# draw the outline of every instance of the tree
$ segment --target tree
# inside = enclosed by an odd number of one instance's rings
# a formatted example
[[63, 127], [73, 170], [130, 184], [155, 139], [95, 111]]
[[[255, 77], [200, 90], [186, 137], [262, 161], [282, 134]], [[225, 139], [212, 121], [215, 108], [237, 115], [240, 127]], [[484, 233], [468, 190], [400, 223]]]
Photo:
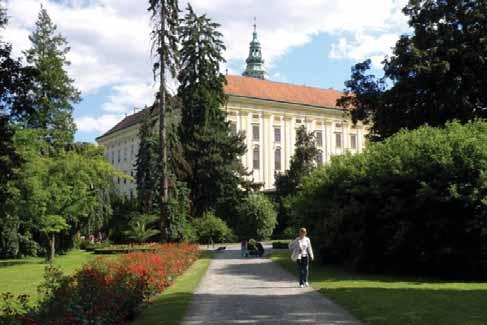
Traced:
[[296, 193], [303, 178], [309, 175], [313, 169], [317, 167], [318, 163], [317, 158], [321, 152], [316, 146], [316, 141], [314, 133], [308, 133], [305, 127], [301, 126], [297, 131], [294, 156], [291, 158], [290, 169], [283, 174], [276, 174], [276, 179], [275, 183], [276, 187], [276, 193], [278, 209], [278, 216], [279, 226], [278, 230], [282, 232], [286, 227], [290, 226], [290, 217], [288, 213], [288, 209], [285, 205], [285, 200]]
[[45, 215], [40, 220], [40, 224], [39, 228], [40, 232], [45, 234], [49, 241], [50, 251], [49, 249], [48, 261], [52, 262], [55, 257], [55, 244], [56, 234], [58, 234], [69, 229], [70, 227], [66, 222], [66, 221], [62, 216], [58, 215]]
[[233, 241], [235, 237], [232, 231], [225, 222], [225, 221], [217, 217], [214, 213], [210, 212], [205, 212], [201, 217], [193, 220], [193, 225], [196, 235], [197, 239], [200, 244], [204, 244], [219, 243], [229, 242]]
[[164, 240], [168, 240], [170, 225], [169, 210], [167, 205], [169, 200], [167, 163], [168, 159], [166, 123], [166, 69], [168, 69], [172, 76], [175, 76], [177, 63], [177, 40], [179, 17], [178, 0], [149, 0], [149, 6], [148, 10], [152, 13], [152, 20], [154, 27], [152, 32], [153, 48], [157, 53], [158, 57], [158, 61], [154, 64], [154, 73], [159, 72], [159, 92], [156, 101], [158, 105], [159, 118], [160, 160], [159, 164], [161, 172], [160, 181], [160, 216], [161, 228]]
[[[15, 151], [14, 138], [16, 129], [15, 122], [19, 119], [26, 116], [32, 112], [32, 100], [31, 91], [33, 88], [34, 77], [37, 71], [31, 67], [24, 66], [22, 60], [11, 57], [12, 47], [9, 43], [3, 42], [0, 35], [0, 146], [0, 207], [0, 257], [15, 257], [19, 252], [19, 233], [20, 221], [18, 216], [10, 214], [5, 208], [7, 201], [13, 194], [11, 184], [17, 177], [23, 162], [21, 156]], [[0, 1], [0, 29], [3, 29], [7, 23], [7, 14], [2, 1]]]
[[487, 1], [469, 0], [464, 1], [444, 0], [439, 1], [423, 0], [410, 0], [403, 11], [409, 18], [409, 24], [413, 31], [412, 35], [404, 35], [397, 41], [391, 57], [384, 60], [384, 77], [379, 79], [367, 72], [370, 67], [370, 60], [357, 64], [352, 70], [352, 78], [345, 83], [348, 94], [338, 101], [338, 105], [351, 108], [352, 118], [356, 121], [372, 122], [372, 139], [380, 140], [390, 136], [402, 128], [413, 129], [425, 124], [433, 126], [442, 126], [447, 121], [455, 119], [464, 122], [478, 117], [487, 118], [487, 63], [485, 59], [487, 55]]
[[[231, 201], [234, 207], [236, 202], [244, 197], [242, 187], [247, 189], [248, 185], [243, 179], [244, 170], [238, 158], [246, 152], [242, 134], [233, 135], [226, 119], [226, 114], [221, 108], [226, 102], [223, 86], [226, 81], [224, 75], [220, 73], [220, 62], [224, 62], [221, 52], [225, 49], [221, 33], [216, 29], [220, 26], [204, 15], [197, 16], [189, 4], [181, 28], [181, 48], [180, 52], [181, 68], [178, 77], [179, 82], [178, 95], [182, 103], [182, 119], [179, 131], [181, 143], [183, 145], [185, 158], [191, 168], [191, 175], [186, 179], [191, 192], [192, 216], [200, 217], [205, 211], [214, 210], [219, 213], [219, 209], [227, 203]], [[227, 209], [222, 215], [230, 213]]]
[[57, 27], [52, 21], [45, 9], [41, 6], [35, 30], [29, 38], [32, 43], [32, 48], [24, 52], [28, 63], [32, 64], [38, 71], [34, 93], [35, 99], [34, 112], [25, 119], [26, 126], [45, 129], [47, 141], [58, 150], [63, 149], [68, 145], [72, 144], [76, 127], [72, 118], [73, 104], [80, 101], [80, 92], [74, 87], [74, 80], [69, 77], [65, 68], [71, 64], [66, 57], [70, 49], [65, 38], [57, 33]]
[[239, 210], [239, 217], [240, 223], [237, 232], [240, 238], [250, 239], [251, 238], [258, 240], [265, 240], [270, 238], [277, 224], [277, 214], [273, 204], [264, 194], [258, 193], [250, 193], [240, 205]]
[[152, 108], [145, 108], [143, 113], [144, 115], [141, 128], [139, 130], [139, 137], [140, 141], [138, 155], [137, 153], [136, 168], [137, 198], [138, 198], [142, 213], [152, 213], [154, 207], [154, 203], [159, 199], [159, 185], [160, 171], [158, 167], [159, 148], [160, 148], [157, 136], [154, 132], [156, 120], [155, 115]]
[[93, 232], [99, 229], [108, 222], [111, 212], [109, 196], [113, 177], [127, 177], [104, 160], [103, 149], [92, 144], [76, 144], [71, 151], [62, 151], [55, 155], [48, 155], [44, 153], [51, 148], [44, 138], [43, 129], [21, 129], [15, 133], [15, 146], [17, 151], [24, 163], [15, 180], [10, 183], [10, 195], [4, 207], [8, 214], [12, 216], [20, 217], [19, 234], [39, 233], [45, 218], [52, 215], [61, 216], [71, 228], [59, 242], [65, 249], [72, 246], [76, 233], [80, 231]]

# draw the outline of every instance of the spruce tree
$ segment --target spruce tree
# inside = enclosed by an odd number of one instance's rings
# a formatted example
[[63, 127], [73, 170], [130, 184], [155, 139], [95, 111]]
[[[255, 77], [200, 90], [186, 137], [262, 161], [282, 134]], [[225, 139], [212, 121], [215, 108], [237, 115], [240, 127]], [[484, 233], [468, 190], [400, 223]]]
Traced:
[[153, 51], [157, 53], [157, 60], [154, 66], [154, 74], [159, 77], [159, 92], [157, 96], [156, 102], [158, 106], [159, 118], [159, 131], [160, 153], [159, 166], [161, 174], [159, 182], [160, 190], [160, 223], [163, 240], [169, 240], [169, 232], [171, 227], [168, 204], [169, 198], [168, 153], [166, 122], [166, 69], [170, 72], [173, 77], [176, 73], [177, 61], [178, 26], [179, 20], [179, 9], [177, 0], [149, 0], [149, 10], [152, 15], [153, 29], [152, 33]]
[[159, 178], [158, 159], [159, 142], [155, 131], [156, 117], [153, 107], [149, 108], [145, 108], [142, 114], [144, 114], [141, 128], [139, 130], [139, 138], [140, 140], [136, 163], [136, 173], [137, 197], [143, 214], [149, 214], [153, 212], [154, 204], [156, 202], [158, 195], [158, 182]]
[[219, 25], [204, 15], [198, 17], [189, 4], [181, 29], [181, 70], [178, 76], [179, 83], [178, 94], [183, 104], [180, 134], [186, 160], [191, 167], [191, 175], [186, 179], [191, 192], [192, 210], [193, 216], [200, 216], [206, 211], [212, 209], [217, 210], [224, 206], [228, 206], [231, 201], [234, 208], [241, 198], [242, 191], [239, 187], [248, 185], [242, 179], [243, 169], [239, 159], [246, 151], [242, 135], [233, 135], [226, 119], [226, 113], [222, 108], [227, 100], [224, 91], [225, 77], [220, 71], [220, 63], [224, 61], [221, 52], [225, 49], [222, 39], [222, 34], [217, 30]]
[[73, 143], [76, 127], [72, 118], [73, 103], [77, 103], [81, 100], [80, 93], [74, 86], [74, 80], [69, 77], [66, 68], [70, 63], [66, 57], [70, 49], [65, 38], [57, 32], [57, 26], [53, 23], [46, 10], [41, 6], [35, 30], [29, 38], [33, 47], [24, 52], [28, 62], [38, 70], [34, 92], [35, 98], [35, 113], [28, 118], [26, 122], [29, 127], [45, 129], [47, 141], [58, 150], [64, 148]]

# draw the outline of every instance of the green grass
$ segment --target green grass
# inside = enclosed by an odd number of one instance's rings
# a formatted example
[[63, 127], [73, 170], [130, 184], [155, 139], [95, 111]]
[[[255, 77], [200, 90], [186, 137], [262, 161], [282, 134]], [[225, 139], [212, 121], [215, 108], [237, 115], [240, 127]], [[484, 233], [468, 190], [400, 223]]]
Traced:
[[[18, 259], [0, 260], [0, 293], [5, 292], [10, 292], [16, 295], [23, 294], [27, 294], [35, 299], [37, 296], [37, 287], [43, 281], [44, 270], [47, 265], [44, 258], [38, 257], [30, 257], [23, 259]], [[83, 264], [93, 257], [92, 253], [79, 250], [74, 250], [64, 255], [57, 256], [54, 261], [54, 265], [59, 266], [65, 274], [70, 274], [81, 267]]]
[[214, 253], [209, 251], [204, 251], [201, 257], [182, 275], [175, 280], [174, 284], [165, 291], [152, 302], [133, 323], [137, 325], [152, 324], [163, 324], [167, 325], [178, 324], [182, 321], [185, 315], [193, 294], [199, 283], [206, 271]]
[[[422, 279], [408, 279], [399, 277], [362, 274], [349, 272], [337, 267], [324, 266], [313, 263], [310, 270], [310, 284], [324, 295], [342, 306], [366, 324], [379, 325], [407, 325], [411, 324], [446, 325], [482, 325], [487, 324], [487, 283], [438, 281]], [[273, 251], [271, 258], [280, 265], [291, 273], [296, 274], [296, 264], [289, 259], [289, 251]]]

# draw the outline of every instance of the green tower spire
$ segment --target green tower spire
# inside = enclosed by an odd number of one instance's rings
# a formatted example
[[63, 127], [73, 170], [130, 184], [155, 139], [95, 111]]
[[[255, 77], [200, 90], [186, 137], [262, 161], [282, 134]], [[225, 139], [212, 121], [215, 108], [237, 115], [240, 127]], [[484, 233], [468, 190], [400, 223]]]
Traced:
[[243, 73], [243, 76], [251, 77], [255, 78], [264, 79], [265, 72], [264, 67], [264, 61], [262, 57], [261, 48], [260, 42], [258, 40], [256, 28], [256, 20], [254, 16], [254, 25], [253, 38], [250, 44], [249, 55], [246, 61], [247, 65], [246, 69]]

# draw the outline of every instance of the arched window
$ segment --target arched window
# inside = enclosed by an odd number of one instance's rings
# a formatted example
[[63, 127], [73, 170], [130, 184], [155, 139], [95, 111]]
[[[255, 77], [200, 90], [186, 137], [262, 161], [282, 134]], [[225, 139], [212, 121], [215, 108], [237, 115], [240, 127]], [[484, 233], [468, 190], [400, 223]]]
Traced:
[[255, 146], [253, 150], [253, 169], [255, 170], [259, 170], [260, 168], [260, 153], [259, 146]]

